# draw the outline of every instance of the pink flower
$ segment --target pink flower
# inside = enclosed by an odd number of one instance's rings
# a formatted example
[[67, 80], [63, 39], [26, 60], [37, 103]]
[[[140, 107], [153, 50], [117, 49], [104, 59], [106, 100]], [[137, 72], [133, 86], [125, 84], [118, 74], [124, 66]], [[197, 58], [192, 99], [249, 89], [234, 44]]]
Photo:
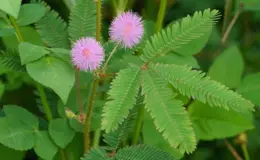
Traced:
[[104, 50], [100, 43], [95, 40], [96, 39], [90, 38], [83, 38], [75, 42], [75, 43], [72, 49], [72, 61], [75, 66], [81, 70], [89, 71], [93, 71], [97, 69], [102, 63], [104, 59]]
[[132, 12], [124, 12], [126, 13], [122, 13], [114, 19], [111, 25], [110, 30], [110, 36], [111, 40], [116, 42], [120, 43], [127, 48], [132, 48], [132, 47], [140, 42], [144, 32], [143, 23], [141, 17], [140, 17], [136, 14]]

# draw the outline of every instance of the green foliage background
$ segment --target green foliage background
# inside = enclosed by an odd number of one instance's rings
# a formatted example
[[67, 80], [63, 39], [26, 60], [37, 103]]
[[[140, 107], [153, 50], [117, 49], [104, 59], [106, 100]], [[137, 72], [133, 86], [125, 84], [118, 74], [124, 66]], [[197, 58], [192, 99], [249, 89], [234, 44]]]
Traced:
[[[251, 160], [258, 160], [260, 147], [260, 114], [258, 106], [260, 102], [260, 51], [259, 44], [260, 0], [197, 0], [168, 0], [163, 27], [170, 27], [151, 38], [155, 31], [160, 0], [130, 0], [127, 8], [140, 13], [144, 19], [145, 33], [143, 40], [135, 49], [138, 53], [142, 52], [140, 59], [135, 56], [131, 56], [132, 50], [124, 51], [120, 47], [108, 68], [109, 73], [119, 72], [117, 77], [109, 84], [112, 79], [102, 82], [98, 90], [92, 118], [91, 132], [102, 129], [108, 132], [101, 140], [100, 145], [108, 144], [107, 148], [93, 149], [85, 160], [95, 160], [105, 155], [105, 149], [112, 150], [118, 149], [132, 137], [132, 131], [139, 107], [143, 106], [144, 122], [142, 128], [142, 143], [151, 145], [127, 147], [119, 150], [116, 155], [116, 159], [171, 159], [198, 160], [230, 160], [235, 159], [227, 146], [231, 145], [243, 159], [247, 159], [242, 145], [246, 145]], [[79, 160], [83, 151], [82, 140], [83, 126], [74, 119], [67, 119], [64, 108], [68, 108], [75, 113], [79, 112], [77, 105], [74, 71], [70, 65], [69, 49], [72, 42], [85, 35], [95, 36], [95, 12], [96, 6], [90, 2], [86, 3], [80, 0], [47, 0], [43, 2], [32, 0], [35, 6], [28, 5], [29, 0], [24, 0], [19, 15], [16, 8], [20, 4], [15, 4], [13, 8], [0, 8], [16, 18], [25, 42], [19, 44], [15, 34], [15, 29], [6, 24], [3, 18], [0, 19], [0, 105], [1, 109], [0, 116], [0, 159], [21, 160], [36, 159], [37, 155], [43, 160], [60, 159], [63, 155], [58, 152], [61, 147], [64, 151], [68, 160]], [[108, 27], [115, 14], [111, 0], [103, 0], [102, 13], [102, 41], [107, 54], [113, 49], [113, 45], [108, 42]], [[80, 72], [81, 90], [84, 105], [89, 97], [93, 76], [89, 73]], [[53, 118], [48, 125], [45, 117], [46, 111], [40, 95], [43, 91], [47, 93], [45, 100], [50, 105]], [[221, 44], [225, 31], [232, 19], [239, 11], [239, 16], [230, 33], [226, 42]], [[137, 66], [154, 59], [148, 66], [151, 70], [142, 70]], [[256, 107], [253, 113], [247, 111], [252, 109], [252, 104], [244, 99], [250, 100]], [[79, 3], [71, 13], [73, 1]], [[40, 85], [49, 86], [43, 90], [39, 89]], [[182, 21], [178, 21], [187, 15], [191, 15]], [[140, 82], [145, 82], [140, 91]], [[113, 100], [106, 103], [105, 97]], [[33, 80], [37, 81], [36, 91]], [[166, 106], [159, 100], [165, 100]], [[212, 79], [204, 78], [205, 74]], [[12, 134], [20, 134], [13, 138]], [[173, 108], [166, 108], [169, 106], [177, 106]], [[112, 120], [111, 115], [116, 115]], [[208, 8], [220, 10], [208, 10]], [[206, 73], [200, 73], [199, 69]], [[232, 91], [222, 85], [229, 87]], [[144, 42], [150, 40], [148, 44]], [[155, 59], [159, 55], [164, 55]], [[145, 154], [154, 156], [144, 156]], [[129, 68], [128, 63], [132, 64]]]

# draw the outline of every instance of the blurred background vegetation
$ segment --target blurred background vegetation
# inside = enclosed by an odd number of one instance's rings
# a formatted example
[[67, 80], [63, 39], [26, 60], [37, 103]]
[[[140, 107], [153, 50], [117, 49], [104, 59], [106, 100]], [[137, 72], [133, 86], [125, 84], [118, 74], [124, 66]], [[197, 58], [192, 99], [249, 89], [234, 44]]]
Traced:
[[[177, 20], [189, 14], [192, 15], [195, 11], [202, 10], [209, 8], [214, 9], [218, 9], [221, 13], [222, 17], [217, 25], [214, 29], [208, 44], [202, 52], [196, 55], [196, 57], [201, 69], [207, 72], [215, 58], [232, 45], [237, 45], [243, 58], [244, 68], [244, 76], [251, 73], [256, 73], [260, 71], [260, 0], [168, 0], [167, 9], [164, 22], [164, 26], [168, 25], [172, 22]], [[259, 119], [260, 115], [258, 110], [256, 110], [254, 119], [255, 123], [255, 129], [249, 131], [243, 134], [223, 140], [224, 139], [205, 141], [200, 141], [198, 145], [198, 149], [190, 155], [185, 155], [184, 160], [229, 160], [236, 159], [233, 154], [237, 154], [244, 159], [243, 149], [241, 147], [240, 143], [246, 143], [251, 159], [256, 160], [260, 158], [259, 154], [260, 148], [260, 123]], [[1, 100], [0, 105], [9, 104], [17, 104], [22, 106], [26, 106], [28, 110], [37, 114], [43, 114], [36, 108], [37, 102], [35, 99], [34, 89], [26, 84], [26, 80], [22, 74], [17, 74], [10, 72], [3, 74], [5, 71], [0, 69], [0, 74], [1, 78], [0, 83], [5, 83], [5, 92], [0, 94]], [[146, 21], [147, 20], [156, 22], [160, 0], [130, 0], [127, 9], [140, 13]], [[24, 156], [26, 160], [31, 160], [35, 159], [35, 155], [33, 151], [25, 153], [12, 150], [0, 145], [0, 160], [21, 160]], [[104, 0], [103, 11], [103, 26], [102, 30], [104, 38], [108, 40], [108, 27], [115, 13], [112, 0]], [[77, 0], [45, 0], [51, 7], [52, 9], [56, 10], [65, 21], [69, 20], [70, 3]], [[21, 28], [25, 39], [34, 44], [43, 44], [35, 28], [26, 26]], [[14, 36], [2, 38], [0, 42], [0, 50], [13, 49], [17, 47], [18, 43]], [[226, 40], [223, 41], [224, 34], [230, 23], [235, 18], [237, 18]], [[260, 94], [252, 99], [255, 104], [259, 104], [260, 98]], [[227, 60], [231, 65], [230, 67], [237, 67], [232, 65], [233, 58]], [[23, 0], [23, 3], [28, 3], [30, 0]], [[258, 86], [255, 86], [257, 91], [260, 93]], [[225, 128], [219, 128], [220, 130], [225, 131]], [[243, 11], [238, 10], [243, 6]], [[258, 78], [258, 85], [260, 84], [260, 79]]]

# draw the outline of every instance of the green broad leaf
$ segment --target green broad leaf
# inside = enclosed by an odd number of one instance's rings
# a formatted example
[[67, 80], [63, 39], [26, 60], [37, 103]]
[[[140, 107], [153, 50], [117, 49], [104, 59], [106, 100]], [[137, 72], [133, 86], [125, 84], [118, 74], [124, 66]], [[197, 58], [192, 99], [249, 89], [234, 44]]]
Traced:
[[64, 61], [70, 64], [71, 64], [71, 51], [66, 49], [60, 48], [46, 48], [53, 53], [52, 54], [52, 55], [63, 60]]
[[45, 7], [43, 5], [39, 4], [25, 4], [21, 6], [21, 7], [17, 21], [17, 22], [19, 26], [24, 26], [29, 25], [38, 21], [43, 17], [46, 11]]
[[214, 80], [215, 80], [224, 84], [228, 87], [231, 88], [235, 88], [239, 86], [240, 85], [241, 77], [243, 72], [244, 66], [243, 58], [237, 46], [235, 45], [234, 45], [225, 50], [224, 52], [219, 55], [213, 63], [209, 70], [208, 75], [209, 76]]
[[[81, 91], [81, 96], [85, 98], [82, 98], [82, 104], [85, 104], [84, 107], [88, 106], [86, 104], [88, 101], [92, 86], [93, 80], [93, 74], [89, 72], [80, 71], [79, 74], [80, 88], [81, 86], [80, 93]], [[77, 95], [77, 89], [75, 84], [70, 93], [66, 104], [64, 104], [61, 102], [58, 103], [58, 111], [60, 116], [62, 117], [66, 117], [65, 112], [65, 111], [67, 108], [76, 114], [80, 112], [79, 109]], [[84, 109], [86, 109], [85, 107]]]
[[3, 95], [5, 90], [5, 86], [1, 81], [0, 84], [0, 100]]
[[80, 0], [73, 8], [71, 13], [70, 16], [70, 21], [68, 30], [71, 42], [72, 43], [83, 37], [93, 37], [95, 36], [96, 28], [96, 3], [92, 0]]
[[183, 106], [183, 104], [180, 100], [173, 99], [173, 95], [172, 91], [167, 87], [168, 83], [162, 79], [159, 75], [152, 71], [148, 69], [142, 72], [142, 80], [141, 80], [143, 87], [143, 93], [145, 96], [145, 108], [150, 114], [153, 119], [157, 130], [161, 133], [165, 140], [167, 140], [171, 147], [176, 148], [182, 153], [186, 152], [191, 153], [196, 147], [196, 141], [194, 132], [189, 119], [188, 115]]
[[31, 113], [22, 107], [14, 105], [5, 105], [3, 108], [3, 110], [5, 114], [7, 117], [17, 121], [20, 121], [29, 126], [33, 128], [38, 128], [39, 122], [37, 118]]
[[1, 10], [0, 11], [0, 17], [3, 18], [7, 16], [6, 13]]
[[75, 133], [69, 125], [67, 120], [65, 119], [55, 119], [51, 121], [50, 120], [49, 129], [49, 133], [54, 142], [59, 146], [59, 147], [64, 148], [71, 142], [75, 135]]
[[26, 124], [21, 121], [19, 121], [16, 119], [12, 117], [3, 117], [5, 118], [0, 118], [0, 143], [10, 148], [21, 151], [26, 150], [32, 149], [35, 143], [35, 128]]
[[48, 132], [44, 131], [38, 131], [40, 132], [36, 132], [36, 142], [34, 148], [34, 150], [38, 156], [45, 160], [53, 160], [54, 157], [58, 151], [58, 149], [52, 141], [49, 136]]
[[128, 67], [128, 68], [121, 70], [113, 81], [111, 87], [111, 88], [108, 93], [109, 97], [107, 98], [111, 101], [107, 101], [103, 109], [102, 122], [101, 126], [107, 133], [116, 130], [120, 124], [122, 124], [124, 119], [126, 118], [129, 113], [129, 110], [133, 108], [135, 103], [136, 97], [138, 93], [140, 77], [140, 68], [138, 67]]
[[260, 1], [258, 0], [236, 0], [236, 10], [241, 10], [241, 9], [245, 11], [259, 11], [260, 9]]
[[259, 85], [260, 77], [260, 73], [257, 73], [253, 74], [246, 75], [244, 79], [243, 79], [241, 84], [237, 90], [237, 92], [241, 94], [241, 95], [247, 99], [251, 100], [254, 104], [259, 105], [260, 105], [260, 83]]
[[30, 63], [26, 65], [27, 71], [30, 76], [31, 77], [38, 82], [54, 90], [54, 92], [58, 94], [64, 104], [66, 104], [69, 94], [71, 90], [74, 85], [75, 80], [75, 76], [74, 69], [67, 63], [57, 58], [53, 57], [44, 57], [36, 61]]
[[141, 59], [145, 62], [151, 61], [160, 56], [167, 54], [172, 51], [184, 56], [190, 56], [199, 52], [203, 49], [207, 42], [209, 38], [212, 29], [216, 21], [219, 17], [219, 11], [207, 9], [202, 12], [195, 12], [192, 17], [188, 16], [181, 21], [181, 23], [176, 23], [164, 29], [153, 36], [151, 40], [147, 40], [145, 45], [143, 49], [143, 53]]
[[7, 160], [24, 160], [24, 157], [26, 152], [21, 151], [17, 151], [13, 149], [6, 147], [0, 144], [0, 153], [1, 157], [3, 157]]
[[0, 27], [0, 37], [7, 37], [15, 34], [15, 30], [12, 28], [3, 28], [1, 29]]
[[[44, 46], [44, 44], [41, 39], [39, 33], [31, 26], [26, 26], [24, 27], [20, 27], [21, 33], [23, 36], [25, 42], [28, 42], [32, 44], [40, 46]], [[3, 37], [2, 40], [5, 46], [9, 49], [16, 50], [18, 47], [20, 43], [20, 41], [19, 43], [15, 34], [14, 35], [6, 37]]]
[[160, 149], [170, 154], [177, 159], [181, 159], [183, 156], [183, 154], [179, 153], [176, 149], [172, 148], [169, 144], [156, 129], [155, 124], [154, 126], [153, 120], [150, 116], [149, 113], [145, 112], [145, 117], [143, 126], [142, 130], [144, 143], [147, 144], [152, 145], [159, 148]]
[[1, 0], [0, 10], [1, 10], [12, 16], [16, 19], [18, 17], [19, 9], [20, 11], [21, 0]]
[[22, 44], [21, 42], [18, 48], [20, 54], [21, 62], [22, 65], [27, 64], [30, 62], [37, 60], [50, 53], [49, 51], [44, 48], [40, 46], [34, 45], [30, 43], [26, 42], [23, 42]]
[[65, 150], [67, 160], [80, 160], [80, 156], [81, 158], [83, 151], [84, 153], [84, 145], [83, 140], [84, 142], [84, 136], [82, 136], [82, 133], [77, 133], [73, 139], [68, 145]]
[[69, 119], [69, 123], [71, 128], [74, 129], [75, 132], [82, 132], [83, 134], [84, 130], [84, 125], [77, 120], [75, 119]]
[[121, 160], [135, 160], [133, 159], [140, 160], [175, 160], [177, 159], [166, 152], [163, 151], [153, 146], [147, 145], [137, 145], [139, 146], [126, 147], [122, 149], [119, 150], [116, 155], [116, 159]]
[[[2, 18], [0, 18], [0, 28], [9, 28], [10, 27], [6, 20]], [[1, 16], [0, 15], [0, 17], [1, 17]]]
[[206, 104], [200, 103], [202, 102], [195, 101], [194, 103], [189, 106], [189, 114], [194, 126], [196, 132], [199, 139], [203, 140], [207, 140], [220, 139], [234, 136], [240, 133], [254, 128], [253, 121], [253, 117], [252, 113], [240, 113], [233, 111], [232, 110], [228, 111], [222, 108], [213, 108]]

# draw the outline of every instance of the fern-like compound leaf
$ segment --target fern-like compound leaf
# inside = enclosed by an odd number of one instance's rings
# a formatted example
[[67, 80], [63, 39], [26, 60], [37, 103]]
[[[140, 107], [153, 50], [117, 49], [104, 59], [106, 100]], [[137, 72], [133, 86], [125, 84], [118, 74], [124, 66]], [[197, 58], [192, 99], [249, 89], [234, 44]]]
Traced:
[[158, 131], [163, 133], [162, 134], [166, 141], [167, 140], [172, 147], [177, 148], [182, 152], [191, 153], [196, 147], [196, 141], [194, 132], [192, 128], [191, 123], [181, 101], [172, 98], [174, 97], [172, 92], [167, 86], [167, 82], [164, 80], [156, 73], [148, 69], [142, 72], [142, 82], [143, 90], [145, 97], [145, 107], [148, 111], [153, 119], [154, 119], [154, 123]]
[[87, 154], [82, 158], [80, 159], [83, 160], [112, 160], [112, 158], [110, 158], [104, 149], [100, 147], [96, 148], [94, 148], [89, 151], [88, 154]]
[[19, 71], [23, 72], [26, 71], [24, 66], [21, 65], [21, 62], [20, 57], [17, 51], [13, 51], [9, 50], [7, 51], [0, 51], [0, 66], [1, 66], [6, 69], [13, 71]]
[[[127, 117], [124, 121], [118, 128], [118, 129], [112, 132], [108, 133], [104, 135], [104, 142], [105, 142], [109, 145], [111, 150], [115, 150], [119, 148], [122, 141], [127, 138], [129, 132], [133, 129], [133, 125], [137, 114], [138, 108], [140, 106], [136, 105], [129, 113]], [[137, 100], [139, 99], [138, 97]]]
[[85, 36], [91, 37], [95, 36], [96, 26], [96, 5], [94, 1], [92, 0], [80, 0], [74, 7], [71, 13], [70, 18], [69, 29], [68, 29], [71, 42], [73, 43], [74, 42], [82, 37], [87, 37]]
[[49, 6], [47, 6], [43, 1], [42, 3], [46, 6], [46, 10], [47, 10], [43, 18], [36, 23], [35, 24], [36, 29], [37, 29], [42, 39], [49, 47], [56, 48], [70, 48], [67, 29], [67, 24], [59, 17], [58, 13], [53, 10], [51, 10]]
[[153, 146], [147, 145], [139, 145], [137, 146], [127, 147], [119, 150], [117, 154], [116, 155], [116, 159], [119, 160], [175, 160], [175, 158], [168, 153], [161, 150]]
[[[142, 60], [146, 62], [151, 60], [156, 57], [162, 55], [164, 55], [171, 51], [176, 51], [182, 47], [188, 47], [187, 44], [191, 43], [201, 38], [204, 34], [208, 34], [210, 33], [212, 28], [219, 16], [219, 12], [216, 10], [212, 10], [208, 9], [203, 12], [195, 12], [195, 13], [191, 19], [190, 15], [183, 19], [181, 23], [178, 22], [170, 26], [153, 36], [150, 41], [147, 41], [143, 50], [143, 54], [141, 57]], [[208, 39], [204, 40], [203, 39], [202, 47], [206, 44], [207, 40]], [[191, 45], [189, 45], [195, 47], [197, 46]], [[202, 49], [201, 47], [198, 49]]]
[[111, 101], [108, 101], [105, 105], [103, 110], [102, 121], [102, 129], [103, 129], [107, 132], [113, 131], [117, 129], [120, 124], [122, 124], [123, 120], [126, 118], [129, 113], [129, 110], [133, 108], [136, 98], [136, 97], [138, 93], [140, 76], [140, 68], [132, 66], [122, 70], [118, 73], [118, 75], [114, 80], [111, 85], [111, 88], [108, 93], [109, 97], [107, 98]]
[[149, 67], [156, 72], [163, 78], [173, 85], [180, 93], [184, 95], [200, 101], [204, 103], [208, 102], [207, 103], [212, 106], [222, 107], [228, 110], [231, 109], [238, 112], [245, 112], [249, 110], [254, 110], [254, 105], [249, 101], [245, 99], [237, 93], [233, 91], [228, 89], [227, 87], [220, 83], [210, 79], [209, 77], [203, 77], [206, 75], [200, 71], [191, 70], [191, 67], [175, 65], [173, 64], [169, 65], [156, 63], [158, 64], [150, 64]]

